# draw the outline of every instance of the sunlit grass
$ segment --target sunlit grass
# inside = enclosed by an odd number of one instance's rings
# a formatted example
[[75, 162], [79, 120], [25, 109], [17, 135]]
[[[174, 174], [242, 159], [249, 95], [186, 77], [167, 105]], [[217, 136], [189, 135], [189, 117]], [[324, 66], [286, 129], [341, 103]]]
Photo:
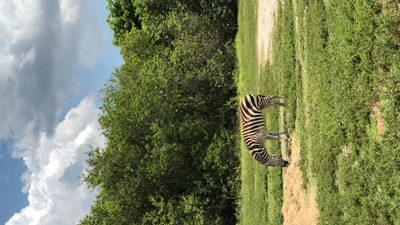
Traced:
[[[237, 45], [240, 73], [238, 84], [240, 96], [248, 93], [285, 94], [287, 106], [284, 111], [284, 124], [286, 129], [295, 133], [300, 141], [301, 155], [300, 167], [303, 173], [303, 187], [307, 187], [307, 173], [311, 171], [317, 186], [317, 198], [321, 224], [400, 224], [400, 209], [398, 205], [400, 198], [400, 144], [399, 140], [400, 120], [400, 10], [396, 1], [385, 1], [381, 4], [376, 1], [357, 0], [345, 1], [285, 1], [285, 8], [279, 7], [273, 38], [273, 65], [267, 64], [261, 77], [257, 78], [258, 71], [256, 45], [256, 0], [241, 0], [239, 12], [239, 29]], [[281, 224], [282, 185], [281, 168], [263, 168], [252, 159], [242, 143], [241, 153], [242, 199], [240, 211], [240, 224]], [[277, 130], [279, 122], [279, 109], [270, 107], [267, 114], [267, 129]], [[377, 116], [373, 109], [373, 105], [378, 105], [384, 125], [384, 133], [377, 134]], [[280, 154], [279, 143], [268, 142], [267, 146], [272, 153]]]

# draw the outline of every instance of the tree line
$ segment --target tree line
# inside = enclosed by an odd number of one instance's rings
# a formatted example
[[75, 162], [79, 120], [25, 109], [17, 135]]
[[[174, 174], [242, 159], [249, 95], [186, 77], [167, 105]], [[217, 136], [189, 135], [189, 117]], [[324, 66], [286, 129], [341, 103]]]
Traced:
[[102, 103], [99, 122], [106, 138], [106, 148], [93, 148], [88, 154], [89, 169], [83, 176], [84, 182], [91, 188], [98, 189], [98, 194], [89, 214], [80, 221], [80, 225], [120, 224], [233, 224], [237, 221], [235, 216], [236, 204], [231, 197], [237, 195], [237, 171], [239, 164], [236, 147], [236, 108], [235, 104], [236, 88], [234, 76], [236, 65], [235, 52], [233, 42], [237, 29], [237, 0], [165, 0], [107, 0], [109, 13], [107, 21], [114, 33], [113, 44], [119, 46], [125, 63], [117, 68], [101, 91]]

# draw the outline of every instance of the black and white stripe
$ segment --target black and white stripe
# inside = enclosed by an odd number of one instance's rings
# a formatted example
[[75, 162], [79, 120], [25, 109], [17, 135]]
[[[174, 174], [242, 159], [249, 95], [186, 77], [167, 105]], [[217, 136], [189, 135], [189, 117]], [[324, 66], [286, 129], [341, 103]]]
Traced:
[[[269, 139], [279, 140], [281, 137], [278, 136], [285, 133], [283, 132], [268, 134], [265, 133], [265, 120], [261, 110], [270, 106], [275, 105], [284, 106], [284, 104], [279, 102], [274, 102], [271, 100], [278, 98], [283, 98], [280, 96], [266, 96], [249, 94], [243, 97], [240, 103], [240, 114], [242, 126], [242, 136], [251, 155], [260, 163], [265, 166], [275, 166], [286, 167], [289, 163], [281, 158], [281, 157], [269, 155], [264, 146], [264, 142]], [[284, 137], [285, 139], [289, 140], [288, 138]]]

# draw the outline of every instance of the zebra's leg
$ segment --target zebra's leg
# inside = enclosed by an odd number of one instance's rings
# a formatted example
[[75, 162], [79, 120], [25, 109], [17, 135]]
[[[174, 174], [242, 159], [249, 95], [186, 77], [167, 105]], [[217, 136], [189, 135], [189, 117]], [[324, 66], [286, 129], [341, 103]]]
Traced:
[[279, 138], [279, 135], [285, 135], [284, 137], [280, 137], [280, 139], [286, 139], [287, 141], [291, 141], [291, 139], [287, 134], [285, 131], [281, 131], [283, 132], [279, 132], [269, 133], [269, 135], [274, 136], [278, 136]]
[[278, 105], [284, 107], [285, 107], [285, 104], [280, 102], [267, 102], [260, 106], [261, 110], [262, 110], [269, 107], [273, 105]]
[[269, 135], [275, 136], [283, 134], [287, 134], [286, 133], [285, 131], [281, 131], [283, 132], [279, 132], [269, 133]]
[[284, 107], [285, 107], [285, 104], [280, 102], [271, 102], [272, 105], [278, 105]]
[[273, 96], [269, 96], [267, 97], [271, 100], [278, 98], [284, 98], [284, 96], [274, 95]]
[[261, 142], [265, 142], [267, 140], [275, 140], [286, 139], [284, 140], [290, 141], [291, 139], [287, 135], [283, 136], [279, 136], [279, 135], [284, 134], [286, 134], [286, 132], [278, 132], [267, 134], [263, 131], [261, 131], [261, 132], [255, 135], [257, 139]]
[[285, 139], [286, 141], [290, 141], [291, 139], [291, 138], [285, 135], [286, 136], [272, 135], [266, 135], [265, 138], [265, 140], [276, 140]]

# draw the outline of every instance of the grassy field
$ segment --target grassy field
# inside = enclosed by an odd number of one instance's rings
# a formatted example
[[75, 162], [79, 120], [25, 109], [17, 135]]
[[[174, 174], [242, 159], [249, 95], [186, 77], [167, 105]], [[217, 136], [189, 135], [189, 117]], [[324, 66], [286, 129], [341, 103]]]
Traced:
[[[351, 0], [345, 1], [317, 1], [285, 0], [283, 8], [279, 6], [273, 39], [273, 65], [267, 64], [262, 76], [258, 77], [256, 45], [257, 0], [241, 0], [239, 8], [239, 32], [236, 40], [240, 71], [238, 86], [240, 96], [248, 93], [281, 94], [286, 96], [287, 107], [284, 112], [284, 122], [286, 129], [295, 133], [299, 140], [301, 149], [301, 161], [300, 166], [303, 173], [303, 187], [307, 188], [307, 173], [311, 173], [317, 185], [317, 200], [320, 213], [320, 224], [400, 224], [400, 131], [400, 6], [397, 1], [388, 0], [384, 1]], [[240, 224], [281, 224], [283, 220], [281, 212], [282, 196], [282, 171], [278, 168], [262, 168], [250, 156], [242, 143], [241, 157], [242, 199], [239, 214]], [[268, 111], [267, 122], [267, 129], [273, 131], [278, 130], [279, 109], [271, 107]], [[279, 142], [268, 142], [267, 146], [273, 154], [280, 154]]]
[[[241, 175], [242, 185], [241, 196], [243, 199], [240, 204], [239, 215], [240, 224], [281, 224], [283, 220], [281, 212], [282, 198], [282, 170], [279, 168], [266, 168], [260, 165], [251, 157], [242, 140], [241, 145], [241, 167], [242, 171]], [[247, 0], [245, 1], [240, 1], [239, 18], [239, 32], [236, 40], [240, 71], [239, 82], [239, 98], [248, 93], [271, 93], [279, 94], [278, 88], [271, 84], [267, 74], [271, 72], [269, 68], [265, 68], [265, 76], [258, 76], [258, 61], [256, 52], [257, 0]], [[278, 119], [279, 111], [277, 107], [268, 108], [267, 127], [270, 131], [278, 131]], [[279, 142], [267, 142], [267, 148], [274, 154], [280, 155]]]

